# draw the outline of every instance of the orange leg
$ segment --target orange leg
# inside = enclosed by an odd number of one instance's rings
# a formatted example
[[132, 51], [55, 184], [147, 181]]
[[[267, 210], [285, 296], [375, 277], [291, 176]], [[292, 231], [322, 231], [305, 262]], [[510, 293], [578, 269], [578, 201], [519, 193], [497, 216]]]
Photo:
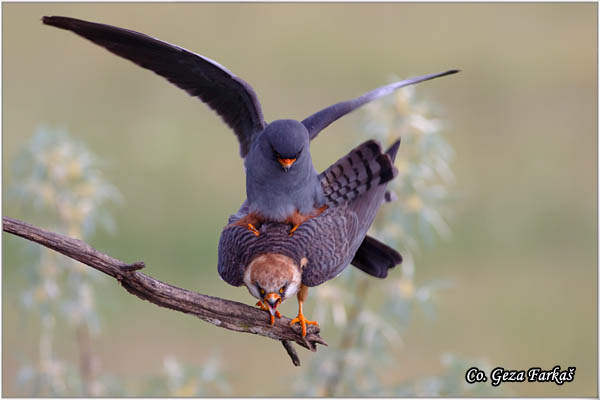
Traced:
[[254, 233], [255, 236], [259, 236], [260, 234], [259, 230], [252, 224], [250, 223], [248, 223], [247, 226], [249, 230], [253, 233]]
[[289, 232], [289, 237], [293, 236], [293, 234], [301, 224], [310, 219], [310, 215], [304, 215], [300, 214], [297, 210], [294, 213], [285, 220], [286, 223], [292, 225], [292, 227]]
[[251, 213], [246, 215], [237, 221], [231, 224], [233, 226], [240, 226], [245, 227], [252, 232], [255, 236], [259, 236], [260, 233], [256, 226], [260, 226], [262, 221], [258, 214]]
[[297, 224], [293, 225], [293, 226], [289, 232], [289, 237], [292, 237], [294, 232], [296, 231], [300, 224]]
[[307, 286], [302, 285], [297, 295], [298, 302], [299, 308], [298, 316], [290, 322], [290, 326], [294, 324], [299, 322], [301, 326], [302, 332], [302, 336], [305, 337], [306, 335], [306, 325], [318, 325], [317, 321], [310, 321], [305, 318], [302, 312], [302, 305], [307, 296], [308, 288]]
[[275, 311], [275, 315], [270, 314], [270, 312], [268, 306], [264, 305], [262, 301], [258, 301], [256, 304], [256, 306], [260, 307], [261, 309], [269, 312], [270, 316], [270, 324], [273, 325], [274, 325], [275, 317], [280, 318], [281, 318], [281, 315], [279, 311], [277, 310]]
[[325, 204], [324, 206], [314, 210], [314, 211], [307, 215], [300, 214], [297, 210], [291, 216], [287, 218], [285, 222], [293, 226], [292, 227], [289, 232], [289, 237], [293, 236], [293, 233], [297, 230], [300, 225], [310, 219], [318, 216], [328, 208]]

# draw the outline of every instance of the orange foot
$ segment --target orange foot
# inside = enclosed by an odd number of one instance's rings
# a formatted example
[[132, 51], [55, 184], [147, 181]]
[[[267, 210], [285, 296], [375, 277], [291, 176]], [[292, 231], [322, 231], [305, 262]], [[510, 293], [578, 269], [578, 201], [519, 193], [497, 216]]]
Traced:
[[290, 322], [290, 326], [294, 324], [299, 322], [301, 325], [302, 332], [302, 336], [305, 337], [306, 335], [306, 325], [314, 325], [318, 326], [318, 322], [306, 320], [302, 312], [299, 312], [298, 316], [295, 318]]
[[258, 237], [260, 234], [259, 230], [252, 224], [248, 222], [247, 227], [254, 235]]
[[284, 221], [292, 226], [289, 232], [289, 237], [292, 237], [294, 233], [300, 225], [310, 219], [318, 216], [325, 211], [328, 207], [325, 205], [321, 207], [314, 210], [309, 214], [305, 215], [301, 214], [297, 210]]
[[[270, 323], [272, 325], [274, 325], [275, 317], [280, 318], [281, 318], [281, 316], [280, 312], [276, 310], [275, 313], [275, 315], [270, 314]], [[256, 304], [256, 306], [260, 307], [261, 309], [269, 312], [270, 313], [269, 308], [265, 305], [264, 305], [262, 301], [258, 301]]]
[[249, 213], [230, 225], [231, 226], [241, 226], [246, 228], [251, 231], [257, 237], [261, 234], [257, 228], [262, 223], [262, 219], [258, 214], [254, 213]]

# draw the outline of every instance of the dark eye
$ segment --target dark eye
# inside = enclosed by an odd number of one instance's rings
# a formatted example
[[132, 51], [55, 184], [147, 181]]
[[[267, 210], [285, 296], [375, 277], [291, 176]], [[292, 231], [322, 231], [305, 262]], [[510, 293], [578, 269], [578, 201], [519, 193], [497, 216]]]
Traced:
[[274, 157], [278, 159], [279, 158], [281, 158], [280, 154], [276, 151], [272, 145], [271, 146], [271, 147]]

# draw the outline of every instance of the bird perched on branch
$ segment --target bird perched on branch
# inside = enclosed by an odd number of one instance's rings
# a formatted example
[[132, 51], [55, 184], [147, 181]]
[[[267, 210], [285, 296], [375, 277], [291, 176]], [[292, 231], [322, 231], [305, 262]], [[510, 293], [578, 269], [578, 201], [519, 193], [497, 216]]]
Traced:
[[[308, 288], [319, 285], [335, 277], [350, 263], [372, 276], [383, 278], [387, 276], [388, 270], [401, 262], [402, 258], [398, 252], [366, 234], [380, 206], [385, 201], [387, 183], [396, 176], [397, 171], [393, 165], [400, 141], [395, 142], [384, 154], [376, 141], [366, 141], [319, 175], [319, 181], [325, 195], [325, 203], [328, 207], [323, 213], [307, 221], [298, 228], [292, 239], [288, 236], [286, 224], [267, 222], [261, 228], [261, 235], [257, 237], [244, 228], [234, 223], [249, 213], [249, 206], [245, 202], [238, 212], [230, 217], [230, 224], [224, 228], [219, 242], [218, 269], [220, 276], [228, 283], [235, 286], [245, 285], [251, 294], [259, 300], [258, 305], [270, 313], [271, 325], [280, 314], [277, 310], [279, 304], [293, 295], [297, 295], [299, 307], [298, 316], [290, 322], [300, 324], [302, 335], [306, 336], [306, 325], [317, 324], [304, 318], [302, 307], [307, 295]], [[373, 175], [369, 178], [362, 166], [368, 166]], [[370, 185], [356, 183], [360, 181], [369, 182]]]
[[217, 112], [237, 136], [246, 171], [246, 191], [249, 214], [235, 223], [246, 227], [256, 235], [260, 235], [259, 226], [264, 221], [284, 222], [290, 225], [290, 235], [305, 221], [321, 213], [325, 208], [325, 197], [312, 161], [309, 149], [310, 142], [322, 130], [336, 120], [366, 103], [392, 92], [398, 88], [458, 72], [453, 70], [435, 74], [421, 76], [383, 86], [354, 99], [332, 105], [300, 121], [289, 119], [278, 120], [268, 123], [264, 120], [261, 107], [254, 90], [250, 85], [216, 62], [182, 48], [137, 32], [108, 25], [90, 22], [67, 17], [53, 16], [42, 18], [43, 23], [73, 32], [112, 52], [162, 76], [191, 95], [200, 99]]
[[[237, 136], [246, 172], [246, 201], [228, 228], [237, 232], [239, 228], [257, 238], [269, 230], [260, 226], [287, 226], [287, 236], [303, 232], [294, 242], [281, 242], [281, 254], [289, 254], [287, 247], [313, 251], [305, 256], [308, 263], [302, 271], [302, 279], [292, 273], [303, 265], [302, 259], [266, 253], [251, 261], [247, 277], [238, 275], [219, 264], [219, 273], [227, 282], [240, 286], [243, 282], [264, 308], [270, 310], [272, 319], [277, 315], [276, 308], [281, 300], [298, 292], [300, 308], [298, 318], [304, 335], [307, 322], [302, 314], [302, 303], [308, 286], [314, 286], [336, 275], [350, 262], [370, 274], [383, 277], [389, 268], [399, 263], [402, 258], [396, 251], [366, 235], [384, 192], [382, 188], [394, 175], [393, 161], [397, 145], [384, 154], [375, 142], [365, 142], [322, 174], [318, 174], [314, 168], [309, 150], [310, 141], [334, 121], [367, 103], [402, 87], [458, 72], [454, 70], [411, 78], [381, 87], [356, 98], [329, 106], [300, 121], [282, 119], [267, 123], [254, 90], [250, 85], [213, 60], [171, 44], [131, 30], [67, 17], [42, 17], [42, 23], [74, 32], [111, 52], [163, 77], [192, 96], [197, 97], [218, 113]], [[226, 247], [234, 255], [240, 252], [240, 248]], [[314, 246], [329, 241], [331, 247]], [[227, 258], [220, 245], [219, 254]], [[326, 258], [317, 256], [324, 253], [330, 254]], [[340, 251], [337, 255], [326, 249]], [[269, 248], [279, 242], [274, 239]], [[338, 236], [338, 228], [345, 234]], [[342, 220], [345, 225], [336, 227]]]

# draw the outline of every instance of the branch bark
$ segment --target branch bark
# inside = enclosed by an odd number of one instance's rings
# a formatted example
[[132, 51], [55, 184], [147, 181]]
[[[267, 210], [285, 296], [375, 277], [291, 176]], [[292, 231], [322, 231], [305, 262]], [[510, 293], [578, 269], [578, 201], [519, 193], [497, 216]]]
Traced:
[[206, 295], [173, 286], [155, 279], [138, 271], [146, 266], [143, 262], [128, 264], [98, 251], [83, 241], [45, 230], [19, 220], [3, 216], [3, 230], [49, 248], [100, 271], [116, 279], [129, 293], [162, 307], [193, 315], [216, 326], [239, 332], [251, 333], [267, 337], [282, 342], [294, 365], [301, 365], [292, 345], [292, 341], [312, 351], [316, 351], [316, 344], [328, 345], [320, 336], [318, 326], [308, 325], [306, 338], [302, 337], [299, 325], [289, 327], [290, 319], [283, 316], [275, 321], [272, 327], [269, 321], [268, 312], [241, 303]]

